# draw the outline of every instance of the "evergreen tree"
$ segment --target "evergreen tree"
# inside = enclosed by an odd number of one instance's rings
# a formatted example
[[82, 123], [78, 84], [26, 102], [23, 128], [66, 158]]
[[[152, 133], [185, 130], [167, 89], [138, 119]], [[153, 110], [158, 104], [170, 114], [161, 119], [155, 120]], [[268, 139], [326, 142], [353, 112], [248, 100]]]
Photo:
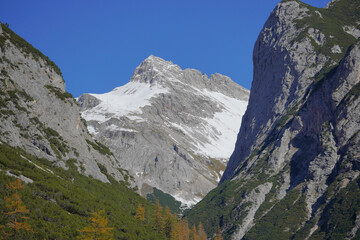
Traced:
[[2, 230], [2, 234], [1, 239], [22, 239], [19, 232], [29, 232], [34, 233], [30, 226], [27, 222], [28, 217], [26, 216], [29, 212], [22, 200], [20, 196], [18, 190], [25, 188], [20, 179], [18, 179], [6, 185], [7, 189], [12, 192], [11, 197], [5, 197], [6, 209], [7, 207], [8, 211], [4, 213], [4, 217], [8, 218], [9, 222], [5, 226], [1, 226]]
[[90, 224], [88, 227], [84, 227], [82, 230], [78, 230], [81, 235], [77, 236], [77, 239], [82, 240], [111, 240], [113, 235], [112, 230], [113, 232], [113, 227], [107, 227], [108, 221], [108, 220], [105, 215], [105, 210], [98, 210], [100, 211], [91, 213], [92, 217], [89, 217]]

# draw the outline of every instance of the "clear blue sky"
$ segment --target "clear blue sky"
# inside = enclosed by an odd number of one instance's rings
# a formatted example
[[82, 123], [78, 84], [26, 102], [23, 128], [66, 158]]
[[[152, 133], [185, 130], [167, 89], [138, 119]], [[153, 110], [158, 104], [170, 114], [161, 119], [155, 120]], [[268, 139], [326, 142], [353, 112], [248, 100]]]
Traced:
[[[65, 0], [58, 1], [51, 0], [0, 0], [0, 21], [9, 23], [11, 29], [44, 53], [61, 68], [66, 84], [66, 89], [76, 97], [84, 93], [104, 93], [127, 83], [136, 67], [151, 54], [171, 61], [183, 68], [194, 68], [209, 75], [217, 72], [228, 76], [241, 85], [250, 89], [252, 78], [252, 49], [258, 35], [269, 14], [279, 1], [275, 0], [256, 0], [252, 1], [238, 0]], [[305, 0], [304, 2], [317, 7], [324, 7], [329, 0]]]

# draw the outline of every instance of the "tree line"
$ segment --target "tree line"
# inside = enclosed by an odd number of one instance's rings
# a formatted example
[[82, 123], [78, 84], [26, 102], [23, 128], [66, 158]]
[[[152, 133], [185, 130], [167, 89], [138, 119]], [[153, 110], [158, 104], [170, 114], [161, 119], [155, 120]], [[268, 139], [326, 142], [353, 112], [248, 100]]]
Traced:
[[[136, 210], [134, 217], [140, 223], [146, 223], [147, 218], [151, 218], [155, 224], [155, 230], [166, 235], [167, 238], [171, 240], [204, 240], [208, 239], [208, 238], [201, 222], [196, 226], [190, 227], [186, 218], [182, 218], [171, 212], [168, 206], [166, 206], [164, 211], [157, 198], [156, 203], [156, 209], [154, 213], [148, 217], [143, 206], [139, 204]], [[222, 240], [221, 232], [219, 228], [214, 240]]]
[[[190, 227], [186, 219], [173, 214], [167, 205], [164, 210], [157, 199], [155, 211], [151, 213], [147, 213], [144, 207], [140, 204], [138, 205], [134, 215], [134, 217], [139, 224], [146, 224], [152, 221], [154, 230], [165, 235], [167, 239], [174, 240], [204, 240], [208, 239], [201, 222], [196, 226]], [[4, 198], [7, 211], [3, 211], [3, 217], [8, 222], [4, 225], [0, 225], [0, 239], [23, 239], [23, 235], [37, 235], [28, 222], [29, 217], [28, 216], [29, 211], [21, 198], [20, 192], [24, 187], [24, 185], [20, 179], [18, 179], [5, 185], [10, 195]], [[109, 240], [114, 239], [113, 227], [108, 226], [109, 223], [104, 209], [101, 209], [96, 212], [92, 212], [90, 217], [88, 219], [88, 225], [81, 229], [76, 230], [78, 231], [77, 239], [82, 240]], [[212, 239], [217, 240], [223, 240], [220, 228], [218, 228], [217, 235]]]

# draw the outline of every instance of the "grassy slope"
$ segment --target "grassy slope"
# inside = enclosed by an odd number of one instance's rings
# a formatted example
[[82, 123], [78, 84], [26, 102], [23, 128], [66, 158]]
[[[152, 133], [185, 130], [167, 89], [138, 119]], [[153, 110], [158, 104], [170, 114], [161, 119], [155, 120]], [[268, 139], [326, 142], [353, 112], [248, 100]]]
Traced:
[[[22, 193], [22, 198], [26, 205], [30, 210], [29, 221], [31, 225], [36, 232], [35, 236], [23, 236], [27, 239], [74, 239], [77, 234], [77, 229], [80, 229], [87, 225], [87, 219], [90, 213], [102, 209], [106, 210], [110, 226], [114, 227], [114, 232], [117, 239], [166, 239], [163, 235], [158, 233], [153, 230], [153, 223], [151, 219], [145, 224], [140, 224], [134, 220], [133, 215], [138, 204], [144, 205], [149, 216], [154, 212], [154, 206], [131, 190], [127, 188], [125, 183], [118, 183], [108, 176], [111, 180], [111, 184], [107, 184], [79, 174], [71, 161], [68, 161], [69, 170], [65, 170], [61, 168], [54, 167], [51, 162], [31, 156], [19, 149], [16, 149], [4, 143], [0, 145], [0, 212], [5, 211], [5, 204], [4, 197], [9, 194], [6, 189], [5, 184], [16, 179], [6, 175], [6, 171], [18, 176], [22, 175], [33, 180], [35, 182], [26, 184], [24, 191]], [[53, 173], [43, 170], [35, 166], [33, 163], [45, 169], [50, 169]], [[6, 218], [0, 218], [0, 225], [5, 223]]]

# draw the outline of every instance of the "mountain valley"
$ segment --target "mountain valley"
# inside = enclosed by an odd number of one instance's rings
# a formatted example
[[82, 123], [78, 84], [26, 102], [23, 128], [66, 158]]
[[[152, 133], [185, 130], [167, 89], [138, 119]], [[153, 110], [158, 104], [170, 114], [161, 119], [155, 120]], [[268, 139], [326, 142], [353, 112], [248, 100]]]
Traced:
[[186, 239], [190, 240], [325, 239], [360, 239], [360, 0], [331, 0], [325, 8], [316, 8], [297, 0], [283, 0], [274, 8], [260, 33], [253, 49], [254, 76], [250, 91], [233, 82], [229, 77], [216, 73], [208, 77], [196, 69], [183, 69], [170, 61], [151, 55], [136, 68], [129, 82], [106, 93], [98, 94], [88, 93], [75, 98], [65, 90], [65, 82], [58, 66], [46, 56], [10, 29], [8, 24], [0, 23], [0, 184], [0, 238], [23, 239], [93, 239], [85, 236], [99, 233], [94, 224], [99, 223], [104, 239]]

